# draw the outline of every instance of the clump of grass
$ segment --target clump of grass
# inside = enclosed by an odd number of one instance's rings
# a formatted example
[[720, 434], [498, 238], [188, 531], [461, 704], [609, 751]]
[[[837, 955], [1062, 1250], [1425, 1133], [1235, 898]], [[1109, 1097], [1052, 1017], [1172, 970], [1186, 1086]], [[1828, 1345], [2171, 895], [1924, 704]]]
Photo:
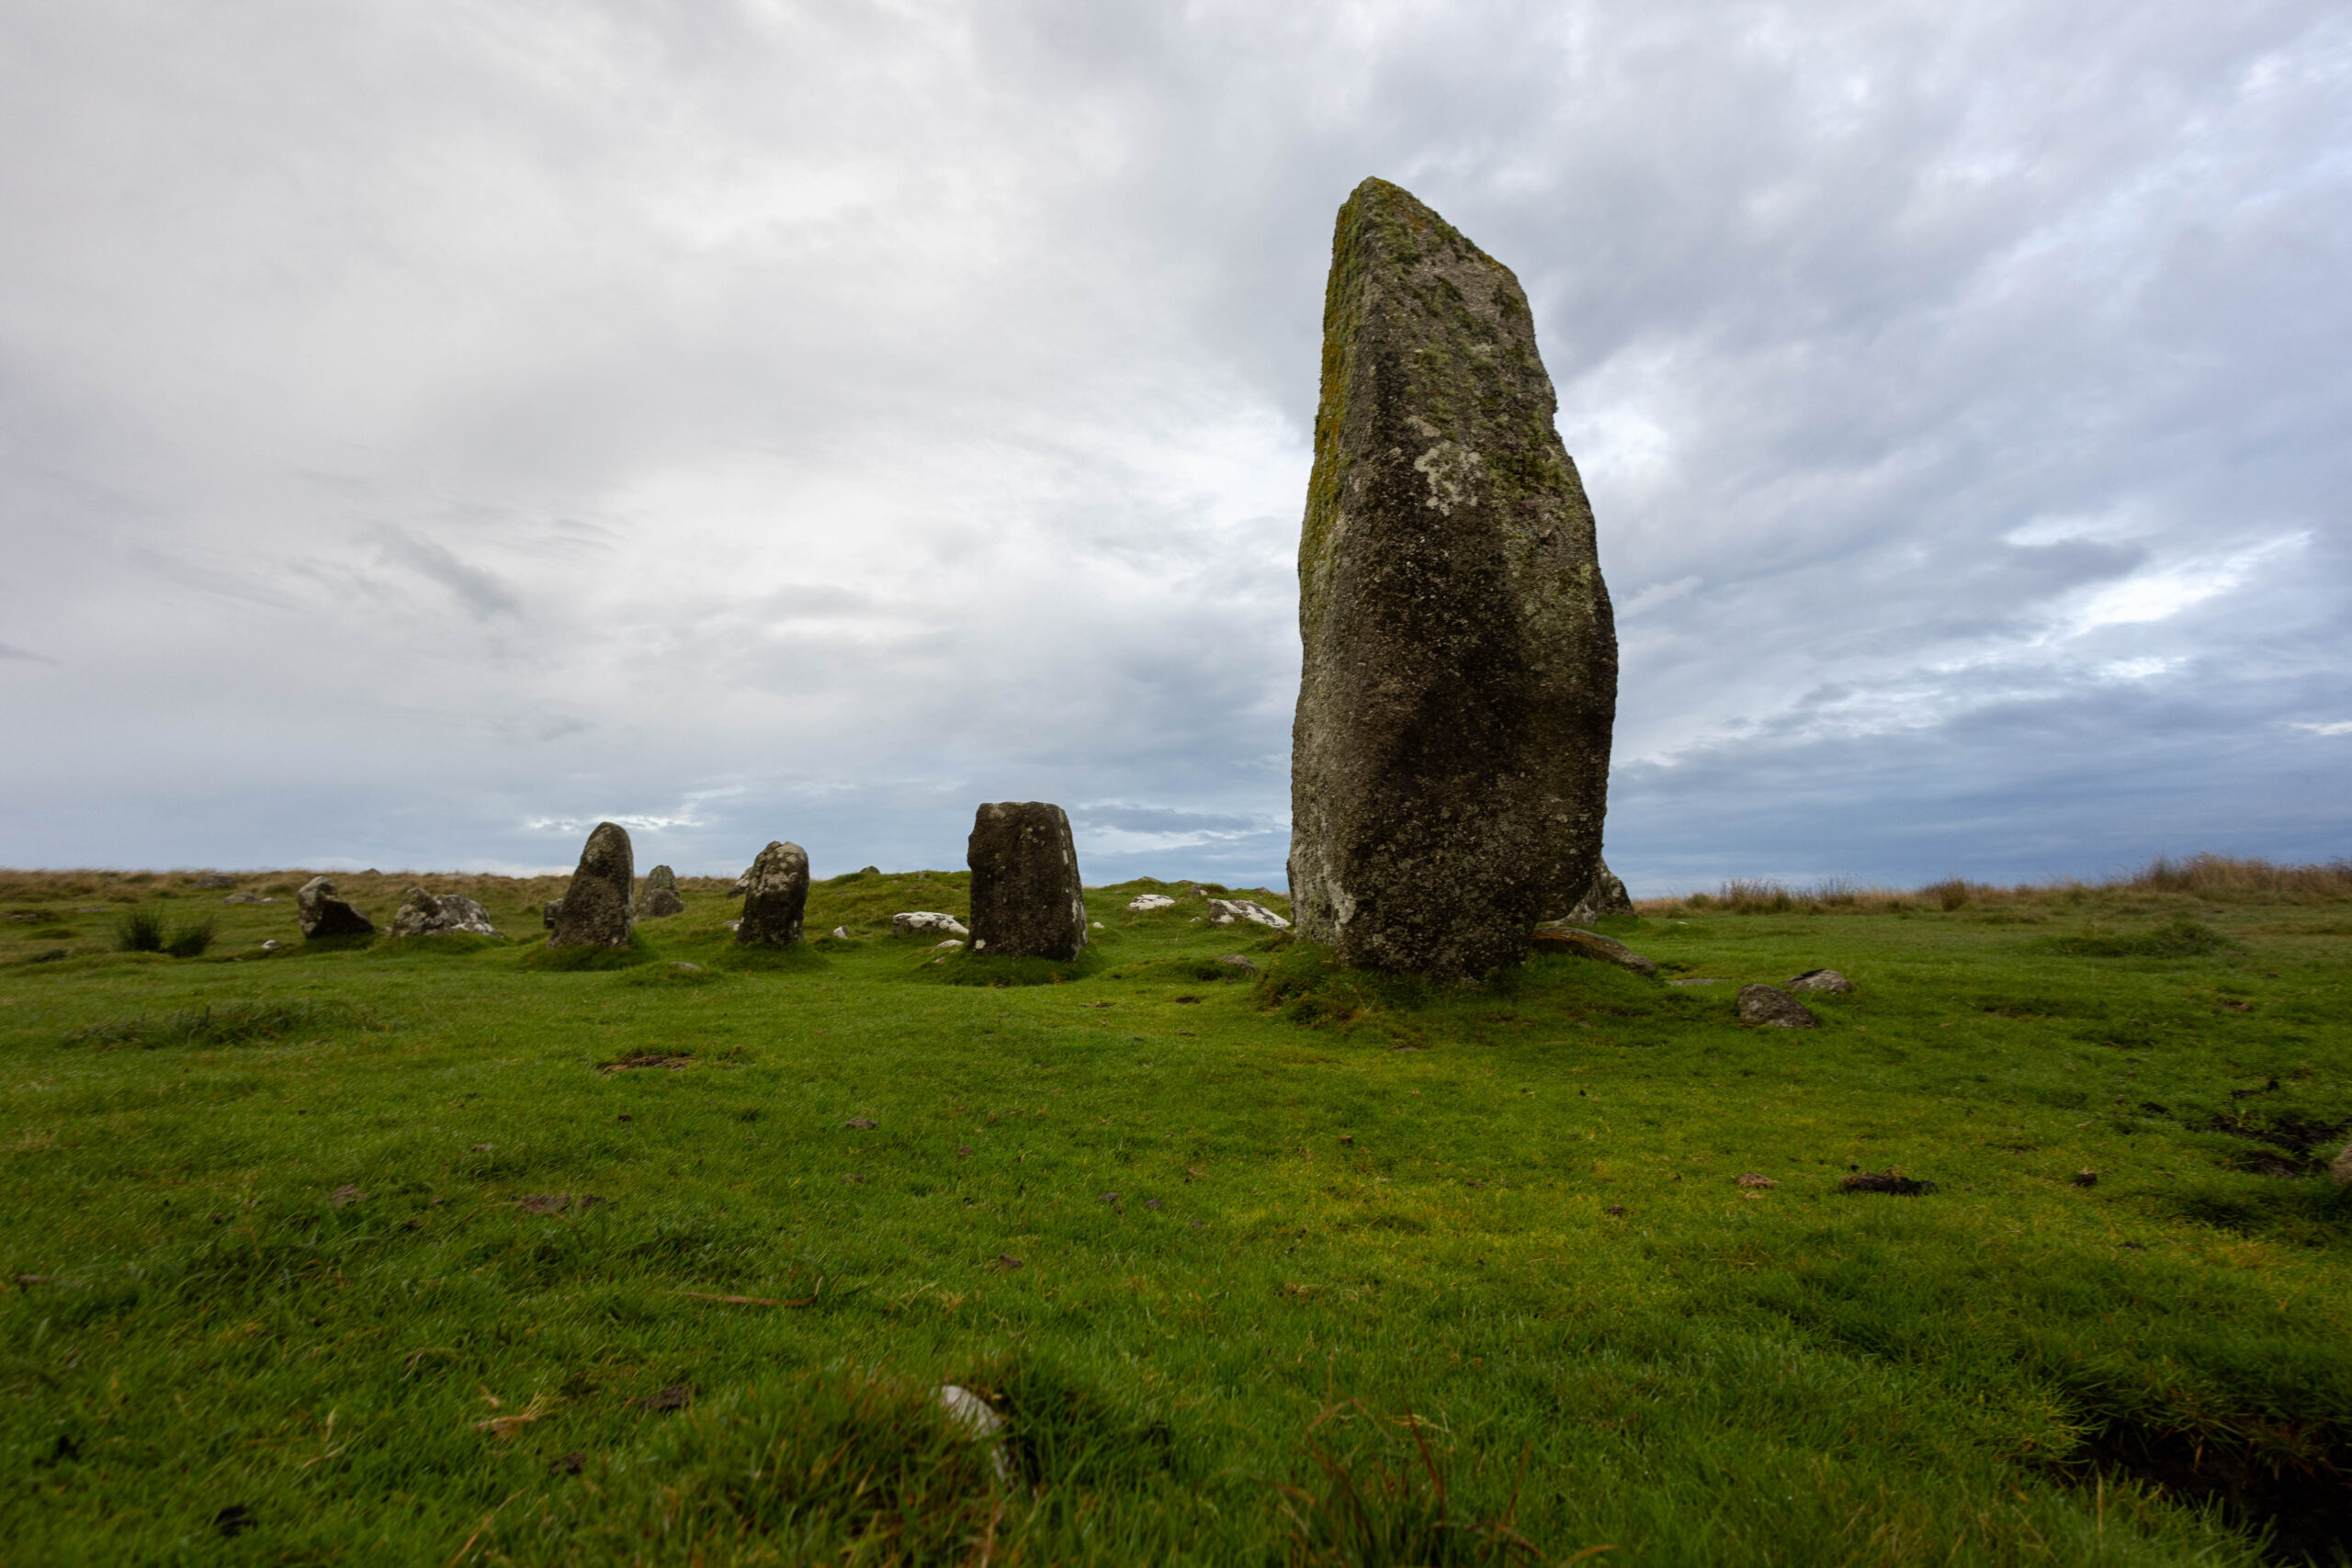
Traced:
[[199, 956], [209, 949], [214, 941], [217, 930], [217, 920], [209, 916], [174, 927], [163, 941], [162, 950], [172, 956], [184, 958]]
[[1375, 1010], [1414, 1010], [1427, 1004], [1430, 987], [1418, 978], [1351, 968], [1336, 962], [1328, 949], [1312, 942], [1298, 942], [1269, 960], [1253, 989], [1253, 998], [1261, 1010], [1279, 1010], [1287, 1021], [1306, 1027], [1351, 1023]]
[[2251, 898], [2310, 901], [2352, 898], [2352, 860], [2340, 859], [2324, 864], [2283, 865], [2257, 858], [2238, 858], [2201, 852], [2177, 861], [2161, 855], [2121, 885], [2129, 889], [2192, 895], [2219, 901]]
[[2073, 956], [2101, 957], [2143, 956], [2161, 957], [2205, 956], [2241, 945], [2232, 938], [2185, 915], [2177, 917], [2169, 924], [2150, 931], [2124, 934], [2104, 933], [2094, 928], [2074, 937], [2050, 939], [2051, 950]]
[[560, 973], [609, 971], [632, 967], [656, 961], [662, 955], [641, 935], [633, 931], [627, 944], [619, 946], [588, 945], [557, 947], [543, 945], [533, 948], [523, 955], [519, 963], [526, 968]]
[[117, 952], [162, 952], [166, 935], [161, 912], [142, 907], [123, 911], [114, 922], [114, 942]]
[[66, 1047], [155, 1049], [170, 1046], [216, 1046], [313, 1036], [347, 1029], [381, 1027], [379, 1019], [365, 1010], [345, 1004], [301, 998], [280, 1001], [264, 999], [217, 1004], [157, 1017], [140, 1016], [85, 1026], [66, 1035], [61, 1043]]
[[[1430, 1440], [1428, 1423], [1409, 1416], [1392, 1425], [1404, 1430], [1401, 1439], [1358, 1404], [1323, 1412], [1309, 1428], [1308, 1447], [1314, 1471], [1277, 1489], [1289, 1535], [1287, 1562], [1365, 1568], [1540, 1562], [1547, 1558], [1515, 1528], [1520, 1489], [1514, 1486], [1509, 1504], [1496, 1518], [1483, 1520], [1464, 1517], [1453, 1499], [1440, 1451]], [[1337, 1453], [1322, 1440], [1321, 1430], [1337, 1420], [1371, 1427], [1346, 1453]]]

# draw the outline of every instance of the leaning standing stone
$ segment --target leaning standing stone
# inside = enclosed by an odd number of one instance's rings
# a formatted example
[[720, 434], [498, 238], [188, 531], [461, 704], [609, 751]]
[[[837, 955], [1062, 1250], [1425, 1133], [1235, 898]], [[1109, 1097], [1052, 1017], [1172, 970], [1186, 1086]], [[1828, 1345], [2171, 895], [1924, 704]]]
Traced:
[[747, 890], [735, 941], [743, 945], [788, 945], [802, 941], [804, 914], [809, 884], [808, 863], [805, 851], [796, 843], [773, 841], [758, 856], [743, 878]]
[[1088, 923], [1071, 831], [1064, 809], [1051, 803], [1004, 803], [981, 805], [969, 840], [972, 953], [991, 956], [1034, 956], [1066, 961], [1075, 958], [1087, 942]]
[[1303, 671], [1294, 731], [1292, 889], [1299, 931], [1349, 964], [1441, 976], [1476, 976], [1522, 958], [1537, 919], [1567, 909], [1592, 881], [1599, 860], [1616, 687], [1614, 622], [1597, 559], [1593, 515], [1554, 423], [1555, 396], [1537, 354], [1529, 307], [1515, 276], [1403, 189], [1374, 178], [1361, 185], [1339, 213], [1325, 309], [1322, 389], [1299, 560]]
[[303, 885], [297, 896], [299, 923], [305, 939], [345, 935], [372, 935], [376, 929], [369, 919], [350, 904], [334, 896], [334, 884], [322, 874]]
[[1611, 917], [1633, 917], [1637, 913], [1623, 883], [1609, 869], [1604, 861], [1597, 861], [1597, 873], [1592, 881], [1564, 918], [1567, 924], [1588, 927], [1600, 919]]
[[600, 823], [590, 834], [570, 884], [556, 910], [554, 927], [548, 940], [550, 947], [605, 945], [616, 947], [628, 945], [634, 922], [633, 849], [627, 831], [615, 823]]
[[670, 866], [659, 864], [648, 874], [643, 892], [639, 901], [638, 913], [640, 919], [671, 917], [683, 912], [684, 906], [677, 891], [674, 875]]

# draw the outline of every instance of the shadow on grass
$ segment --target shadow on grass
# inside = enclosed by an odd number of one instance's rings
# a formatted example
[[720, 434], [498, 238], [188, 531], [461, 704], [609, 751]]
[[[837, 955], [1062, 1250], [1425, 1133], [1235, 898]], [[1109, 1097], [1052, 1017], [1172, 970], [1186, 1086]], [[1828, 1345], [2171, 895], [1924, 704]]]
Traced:
[[830, 967], [827, 958], [810, 943], [805, 941], [786, 945], [729, 943], [699, 960], [714, 970], [741, 974], [822, 971]]
[[626, 946], [587, 945], [559, 947], [541, 945], [524, 953], [519, 962], [521, 967], [548, 972], [567, 973], [609, 971], [628, 968], [659, 961], [663, 955], [640, 935], [632, 932]]
[[915, 979], [967, 987], [1013, 987], [1064, 984], [1091, 976], [1108, 966], [1109, 960], [1091, 945], [1071, 961], [1061, 961], [1034, 957], [1008, 957], [972, 953], [967, 948], [927, 963], [915, 972]]

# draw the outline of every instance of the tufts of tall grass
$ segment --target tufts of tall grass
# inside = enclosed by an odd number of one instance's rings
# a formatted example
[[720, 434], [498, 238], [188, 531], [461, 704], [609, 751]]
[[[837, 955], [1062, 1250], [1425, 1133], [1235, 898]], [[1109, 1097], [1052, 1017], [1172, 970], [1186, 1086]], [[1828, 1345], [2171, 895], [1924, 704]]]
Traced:
[[142, 1016], [109, 1021], [74, 1031], [60, 1043], [66, 1047], [100, 1049], [227, 1045], [319, 1035], [346, 1029], [380, 1027], [380, 1021], [365, 1010], [344, 1004], [302, 998], [284, 1001], [260, 1000], [215, 1004], [158, 1017]]
[[2290, 866], [2264, 860], [2199, 854], [2178, 860], [2160, 856], [2140, 870], [2101, 884], [2070, 880], [2005, 886], [1954, 876], [1910, 891], [1865, 886], [1847, 877], [1832, 877], [1809, 886], [1767, 878], [1734, 878], [1723, 883], [1716, 893], [1636, 901], [1639, 913], [1653, 917], [1703, 912], [1747, 915], [1850, 913], [1873, 914], [1924, 908], [1950, 912], [2083, 904], [2143, 897], [2195, 898], [2212, 903], [2316, 903], [2352, 899], [2352, 860]]

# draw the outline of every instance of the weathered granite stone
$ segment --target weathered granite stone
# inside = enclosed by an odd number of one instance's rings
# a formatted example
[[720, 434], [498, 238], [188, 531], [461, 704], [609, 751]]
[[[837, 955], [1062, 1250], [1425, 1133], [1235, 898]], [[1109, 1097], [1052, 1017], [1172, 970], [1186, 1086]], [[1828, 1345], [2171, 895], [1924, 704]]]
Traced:
[[562, 900], [559, 898], [548, 901], [543, 906], [543, 925], [545, 929], [553, 931], [562, 906]]
[[298, 920], [305, 939], [347, 935], [372, 935], [376, 930], [371, 920], [350, 904], [334, 896], [334, 884], [322, 874], [310, 880], [297, 893]]
[[1321, 399], [1299, 559], [1304, 657], [1294, 737], [1291, 886], [1299, 930], [1348, 964], [1440, 976], [1477, 976], [1523, 957], [1536, 919], [1570, 906], [1593, 879], [1600, 852], [1616, 683], [1613, 617], [1599, 568], [1591, 511], [1553, 423], [1555, 399], [1536, 351], [1529, 309], [1514, 276], [1401, 188], [1374, 178], [1360, 186], [1339, 213], [1325, 309]]
[[1833, 969], [1823, 968], [1805, 972], [1788, 982], [1785, 988], [1792, 993], [1809, 992], [1838, 994], [1850, 994], [1855, 988], [1853, 983], [1839, 972]]
[[677, 891], [674, 874], [667, 864], [655, 866], [646, 876], [644, 887], [638, 900], [637, 913], [639, 919], [665, 918], [683, 913], [684, 906]]
[[881, 874], [878, 866], [869, 864], [862, 868], [858, 874], [862, 876], [873, 876]]
[[549, 947], [604, 945], [616, 947], [628, 945], [635, 919], [633, 850], [627, 830], [616, 824], [604, 821], [591, 832], [566, 892], [555, 908], [555, 924], [548, 940]]
[[1125, 907], [1129, 912], [1148, 912], [1171, 907], [1178, 901], [1170, 897], [1159, 894], [1148, 893], [1137, 896]]
[[1782, 990], [1761, 984], [1744, 985], [1737, 993], [1738, 1016], [1742, 1023], [1753, 1026], [1793, 1028], [1817, 1028], [1817, 1020], [1801, 1002]]
[[217, 873], [207, 873], [197, 877], [192, 886], [198, 890], [215, 890], [233, 888], [237, 886], [237, 879], [230, 874]]
[[1600, 919], [1611, 917], [1633, 917], [1637, 913], [1623, 883], [1600, 860], [1594, 878], [1564, 918], [1568, 924], [1589, 926]]
[[1279, 930], [1290, 930], [1291, 922], [1253, 900], [1210, 897], [1207, 902], [1209, 924], [1221, 926], [1246, 921]]
[[960, 937], [969, 935], [966, 926], [949, 915], [934, 911], [910, 911], [893, 914], [891, 922], [893, 936], [907, 936], [943, 932]]
[[391, 933], [397, 937], [460, 932], [495, 936], [501, 934], [490, 924], [485, 908], [476, 901], [459, 895], [435, 895], [421, 887], [412, 887], [405, 896], [392, 921]]
[[1536, 927], [1531, 935], [1538, 950], [1570, 953], [1610, 963], [1651, 978], [1658, 976], [1657, 962], [1634, 951], [1611, 938], [1559, 921]]
[[2340, 1189], [2352, 1189], [2352, 1144], [2347, 1144], [2330, 1165], [2330, 1175], [2334, 1185]]
[[803, 922], [809, 885], [808, 862], [805, 850], [789, 841], [771, 841], [755, 860], [744, 878], [747, 887], [736, 942], [742, 945], [789, 945], [803, 941]]
[[1059, 806], [1039, 802], [981, 805], [969, 838], [967, 859], [971, 873], [971, 952], [989, 956], [1031, 956], [1068, 961], [1086, 946], [1088, 924], [1074, 844], [1067, 816]]

